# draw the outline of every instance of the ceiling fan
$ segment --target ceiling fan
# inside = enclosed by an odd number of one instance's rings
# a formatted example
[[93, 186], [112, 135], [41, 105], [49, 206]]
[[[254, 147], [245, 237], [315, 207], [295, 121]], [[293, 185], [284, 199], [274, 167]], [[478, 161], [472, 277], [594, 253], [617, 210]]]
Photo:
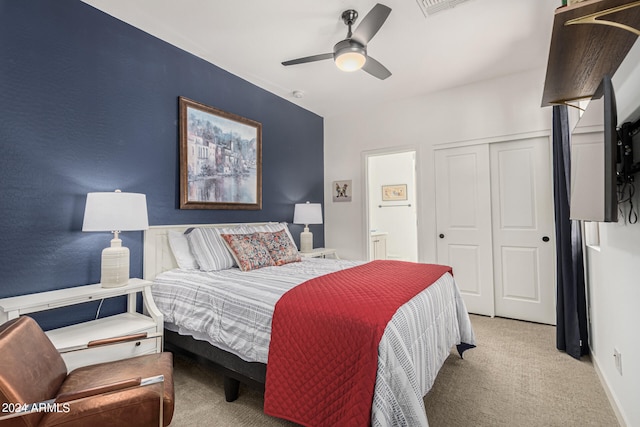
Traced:
[[378, 3], [372, 9], [362, 20], [353, 34], [352, 27], [358, 16], [357, 11], [350, 9], [343, 12], [341, 18], [348, 27], [347, 38], [337, 43], [334, 47], [332, 53], [328, 53], [310, 56], [282, 62], [282, 65], [286, 66], [318, 61], [333, 58], [338, 68], [344, 71], [356, 71], [361, 69], [375, 77], [384, 80], [390, 76], [391, 72], [378, 61], [367, 55], [367, 44], [381, 28], [392, 10], [388, 7]]

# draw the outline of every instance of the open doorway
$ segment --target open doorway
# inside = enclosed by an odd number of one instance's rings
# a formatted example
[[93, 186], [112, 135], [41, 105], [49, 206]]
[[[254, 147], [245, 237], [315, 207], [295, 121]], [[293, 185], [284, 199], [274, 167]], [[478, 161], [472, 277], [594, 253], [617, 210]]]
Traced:
[[367, 235], [368, 260], [385, 259], [418, 262], [418, 257], [416, 179], [416, 150], [405, 150], [401, 151], [365, 153], [366, 175], [365, 181], [367, 198], [366, 211], [368, 228]]

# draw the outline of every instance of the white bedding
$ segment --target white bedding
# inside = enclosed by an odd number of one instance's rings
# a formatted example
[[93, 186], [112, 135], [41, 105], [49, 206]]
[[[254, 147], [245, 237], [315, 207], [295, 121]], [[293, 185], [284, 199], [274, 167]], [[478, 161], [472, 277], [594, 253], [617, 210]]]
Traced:
[[[243, 272], [236, 268], [212, 272], [174, 269], [157, 275], [152, 290], [156, 304], [165, 317], [165, 326], [173, 331], [206, 341], [247, 361], [266, 363], [270, 338], [271, 318], [276, 302], [287, 290], [313, 277], [362, 264], [354, 261], [311, 258], [301, 262]], [[466, 309], [451, 275], [445, 274], [435, 283], [400, 308], [389, 323], [379, 344], [378, 369], [372, 411], [372, 426], [428, 426], [422, 398], [432, 386], [438, 372], [454, 345], [462, 342], [474, 345], [475, 339]]]

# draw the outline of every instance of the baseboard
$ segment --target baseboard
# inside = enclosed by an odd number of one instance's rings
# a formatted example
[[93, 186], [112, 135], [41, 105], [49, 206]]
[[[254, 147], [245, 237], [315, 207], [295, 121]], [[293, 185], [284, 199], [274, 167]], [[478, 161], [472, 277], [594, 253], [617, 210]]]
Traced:
[[625, 421], [617, 401], [612, 393], [608, 384], [598, 365], [597, 359], [591, 355], [591, 360], [598, 377], [612, 408], [620, 426], [621, 427], [627, 427], [627, 423]]

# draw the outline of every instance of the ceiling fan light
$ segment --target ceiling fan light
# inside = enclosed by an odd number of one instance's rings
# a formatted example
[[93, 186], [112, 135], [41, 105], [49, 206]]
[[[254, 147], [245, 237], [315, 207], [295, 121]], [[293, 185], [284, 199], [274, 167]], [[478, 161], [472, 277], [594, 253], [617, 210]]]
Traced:
[[335, 62], [338, 68], [343, 71], [350, 72], [356, 71], [362, 68], [366, 61], [366, 56], [359, 52], [346, 52], [341, 54], [335, 58]]

